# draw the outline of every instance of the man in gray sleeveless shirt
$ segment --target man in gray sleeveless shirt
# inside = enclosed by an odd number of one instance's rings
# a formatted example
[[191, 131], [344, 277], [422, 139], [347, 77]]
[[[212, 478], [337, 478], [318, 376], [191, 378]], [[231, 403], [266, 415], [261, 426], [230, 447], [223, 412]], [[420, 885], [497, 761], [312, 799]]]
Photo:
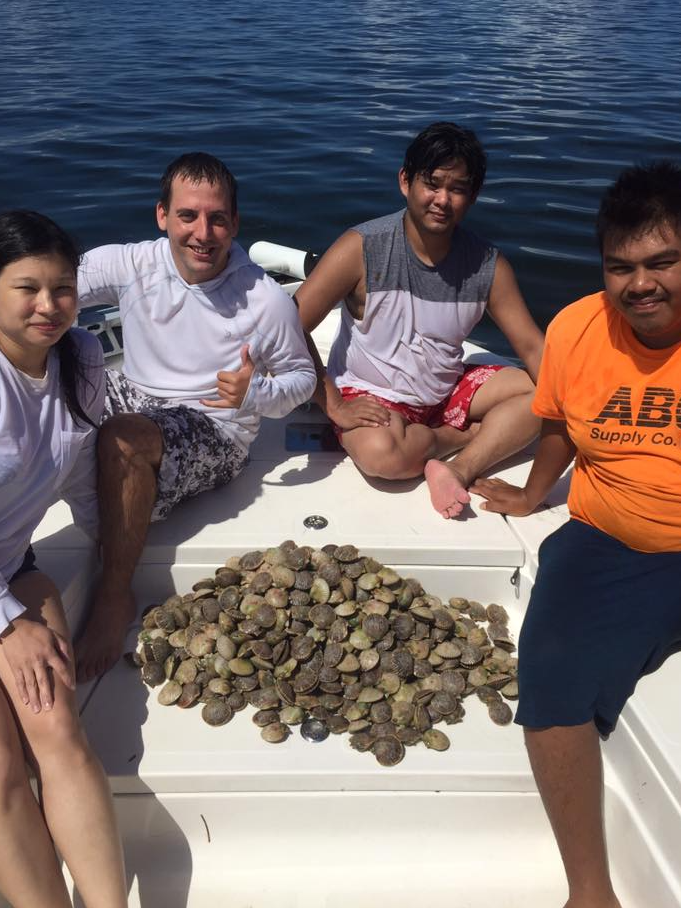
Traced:
[[[407, 209], [351, 228], [332, 245], [296, 295], [303, 327], [310, 333], [341, 299], [343, 303], [340, 332], [333, 344], [326, 373], [308, 333], [308, 344], [317, 364], [318, 382], [315, 399], [329, 416], [346, 451], [365, 475], [401, 479], [425, 474], [434, 508], [446, 518], [458, 516], [470, 499], [468, 489], [483, 471], [525, 446], [537, 434], [539, 421], [530, 410], [544, 339], [525, 306], [509, 262], [490, 244], [459, 225], [482, 187], [487, 158], [474, 133], [452, 123], [440, 122], [427, 127], [409, 146], [398, 180]], [[464, 364], [462, 343], [487, 310], [528, 369]], [[448, 464], [439, 460], [459, 449], [460, 453]]]

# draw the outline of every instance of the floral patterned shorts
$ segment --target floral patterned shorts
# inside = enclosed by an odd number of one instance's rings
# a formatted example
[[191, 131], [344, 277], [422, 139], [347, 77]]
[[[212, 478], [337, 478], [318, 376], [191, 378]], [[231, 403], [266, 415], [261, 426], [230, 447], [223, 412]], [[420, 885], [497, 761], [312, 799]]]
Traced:
[[202, 412], [184, 405], [168, 406], [167, 401], [146, 394], [122, 374], [113, 370], [106, 370], [107, 383], [104, 419], [123, 413], [138, 413], [150, 419], [158, 426], [163, 438], [164, 450], [157, 479], [157, 495], [151, 520], [164, 519], [176, 504], [203, 491], [223, 485], [235, 478], [248, 461], [248, 457], [234, 441], [222, 434], [218, 425]]
[[[462, 430], [470, 426], [469, 412], [473, 397], [482, 384], [503, 368], [503, 365], [465, 365], [463, 373], [449, 397], [435, 405], [414, 406], [385, 399], [369, 392], [350, 387], [339, 387], [343, 399], [352, 399], [362, 396], [369, 396], [376, 400], [387, 409], [392, 410], [400, 414], [407, 423], [418, 423], [434, 428], [446, 425]], [[341, 436], [342, 430], [334, 426], [337, 436]]]

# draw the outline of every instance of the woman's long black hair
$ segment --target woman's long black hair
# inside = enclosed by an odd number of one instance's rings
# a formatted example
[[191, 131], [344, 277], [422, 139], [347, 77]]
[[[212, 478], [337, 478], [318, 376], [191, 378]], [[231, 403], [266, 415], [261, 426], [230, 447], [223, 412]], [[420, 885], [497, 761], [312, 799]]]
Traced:
[[[36, 212], [25, 210], [12, 210], [0, 214], [0, 271], [10, 264], [23, 258], [57, 254], [65, 260], [76, 275], [80, 260], [80, 253], [70, 236], [52, 220]], [[82, 408], [78, 394], [78, 387], [84, 382], [91, 384], [85, 375], [85, 366], [79, 355], [78, 348], [70, 330], [60, 338], [56, 345], [60, 365], [59, 380], [66, 405], [75, 421], [95, 425]]]

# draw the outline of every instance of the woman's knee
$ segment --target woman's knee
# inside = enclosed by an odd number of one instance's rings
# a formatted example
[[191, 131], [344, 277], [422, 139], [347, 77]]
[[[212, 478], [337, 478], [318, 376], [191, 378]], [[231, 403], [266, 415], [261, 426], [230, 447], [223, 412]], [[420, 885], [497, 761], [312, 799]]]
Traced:
[[55, 762], [61, 765], [75, 766], [92, 759], [92, 753], [78, 716], [72, 706], [66, 702], [64, 698], [56, 697], [53, 708], [31, 716], [30, 725], [28, 722], [24, 729], [32, 754], [33, 760], [38, 767], [43, 768], [50, 763]]

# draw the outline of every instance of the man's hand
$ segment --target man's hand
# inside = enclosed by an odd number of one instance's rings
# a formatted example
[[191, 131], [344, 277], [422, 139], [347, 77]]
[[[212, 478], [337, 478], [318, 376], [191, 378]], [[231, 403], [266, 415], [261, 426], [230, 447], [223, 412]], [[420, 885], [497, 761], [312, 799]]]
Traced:
[[536, 502], [529, 499], [525, 488], [514, 486], [498, 478], [478, 479], [473, 485], [469, 487], [469, 491], [486, 499], [481, 508], [487, 511], [517, 517], [529, 515], [536, 506]]
[[390, 411], [382, 405], [372, 396], [363, 395], [352, 399], [340, 400], [333, 405], [327, 404], [327, 415], [341, 429], [348, 430], [360, 427], [371, 427], [390, 426]]
[[241, 347], [241, 367], [235, 371], [221, 371], [217, 373], [217, 393], [220, 400], [201, 399], [200, 403], [210, 407], [219, 408], [239, 408], [244, 400], [249, 387], [252, 375], [255, 370], [255, 366], [249, 355], [249, 345], [245, 345]]
[[55, 672], [67, 688], [75, 690], [74, 668], [69, 655], [68, 643], [62, 636], [43, 624], [18, 617], [12, 623], [12, 630], [3, 635], [0, 649], [12, 670], [21, 701], [37, 714], [43, 709], [51, 710], [54, 700], [54, 693], [51, 671]]

